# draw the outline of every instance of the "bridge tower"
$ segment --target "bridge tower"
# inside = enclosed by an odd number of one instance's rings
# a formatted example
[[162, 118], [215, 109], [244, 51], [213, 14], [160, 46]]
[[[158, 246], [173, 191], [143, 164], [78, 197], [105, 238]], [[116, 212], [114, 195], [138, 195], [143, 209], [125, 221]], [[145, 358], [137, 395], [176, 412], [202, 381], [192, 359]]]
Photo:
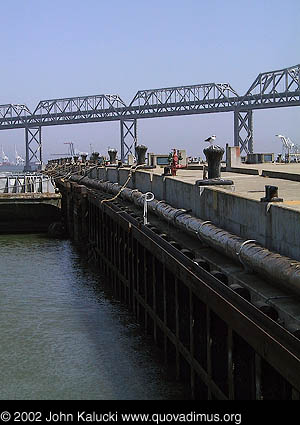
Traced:
[[36, 163], [41, 166], [42, 164], [42, 143], [41, 132], [42, 134], [41, 126], [37, 126], [35, 127], [25, 127], [25, 141], [26, 157], [24, 171], [31, 171], [31, 164], [32, 162]]
[[137, 119], [123, 118], [121, 118], [120, 121], [121, 146], [121, 161], [124, 163], [128, 156], [128, 154], [135, 154], [135, 148], [137, 144]]
[[251, 110], [246, 111], [242, 111], [237, 108], [234, 111], [234, 146], [240, 146], [240, 152], [245, 151], [246, 154], [253, 153], [253, 111]]

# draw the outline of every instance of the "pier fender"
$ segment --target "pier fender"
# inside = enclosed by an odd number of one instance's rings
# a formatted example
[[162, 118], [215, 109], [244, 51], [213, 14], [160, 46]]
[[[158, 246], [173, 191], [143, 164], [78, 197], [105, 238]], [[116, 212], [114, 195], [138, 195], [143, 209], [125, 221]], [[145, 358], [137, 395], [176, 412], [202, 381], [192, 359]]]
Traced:
[[[161, 217], [167, 222], [171, 222], [176, 226], [185, 230], [197, 237], [208, 245], [231, 258], [243, 264], [243, 266], [263, 276], [274, 283], [300, 296], [300, 262], [270, 251], [251, 240], [246, 241], [240, 237], [222, 229], [209, 222], [194, 217], [187, 213], [181, 213], [182, 210], [173, 207], [163, 201], [152, 200], [147, 207], [158, 216]], [[81, 176], [71, 176], [71, 180], [85, 184], [89, 187], [93, 187], [105, 192], [116, 193], [121, 189], [121, 186], [115, 183], [107, 182], [101, 182]], [[121, 193], [124, 199], [129, 199], [136, 205], [143, 207], [143, 193], [136, 189], [132, 189], [124, 188]]]

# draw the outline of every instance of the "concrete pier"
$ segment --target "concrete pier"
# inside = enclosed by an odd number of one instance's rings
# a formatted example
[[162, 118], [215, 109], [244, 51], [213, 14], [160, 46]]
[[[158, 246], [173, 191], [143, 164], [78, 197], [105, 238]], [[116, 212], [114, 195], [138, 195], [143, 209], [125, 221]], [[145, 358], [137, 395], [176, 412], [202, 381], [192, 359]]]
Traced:
[[[209, 220], [220, 227], [246, 239], [254, 239], [259, 243], [269, 249], [300, 261], [300, 226], [298, 225], [300, 218], [300, 164], [251, 164], [250, 166], [244, 165], [222, 173], [222, 178], [232, 180], [235, 185], [226, 187], [196, 186], [195, 182], [202, 178], [202, 170], [189, 169], [185, 170], [179, 169], [176, 177], [168, 177], [162, 176], [162, 168], [135, 172], [126, 187], [137, 189], [144, 193], [149, 191], [153, 193], [156, 199], [165, 201], [175, 207], [191, 210], [191, 214], [204, 220]], [[96, 179], [120, 184], [124, 184], [129, 174], [129, 168], [113, 169], [99, 167], [91, 172], [90, 176]], [[263, 203], [259, 200], [265, 195], [265, 185], [278, 186], [279, 197], [284, 199], [282, 203]], [[81, 175], [84, 175], [84, 171], [80, 170]], [[271, 173], [269, 178], [267, 173]]]
[[[273, 230], [285, 219], [284, 225], [295, 217], [299, 218], [297, 204], [263, 204], [260, 200], [266, 179], [258, 175], [230, 172], [222, 176], [234, 180], [236, 190], [196, 186], [195, 181], [200, 178], [198, 170], [179, 170], [177, 177], [162, 177], [160, 169], [135, 172], [126, 186], [135, 190], [136, 203], [132, 204], [121, 195], [114, 198], [128, 177], [129, 169], [123, 168], [118, 170], [98, 167], [85, 179], [88, 169], [78, 169], [78, 175], [68, 180], [57, 178], [56, 182], [62, 194], [62, 210], [71, 236], [110, 283], [117, 297], [128, 305], [144, 328], [162, 350], [165, 360], [177, 376], [189, 386], [193, 398], [202, 399], [299, 399], [300, 383], [300, 349], [296, 331], [291, 333], [300, 320], [299, 298], [269, 284], [252, 271], [245, 270], [242, 263], [232, 261], [211, 249], [195, 235], [191, 236], [151, 215], [149, 225], [145, 226], [137, 198], [140, 192], [152, 191], [158, 200], [164, 200], [174, 207], [187, 210], [193, 215], [212, 222], [248, 239], [260, 239], [267, 243], [274, 251], [283, 253], [289, 249], [282, 234], [277, 236]], [[284, 191], [280, 179], [279, 194], [287, 202], [298, 196]], [[243, 179], [253, 197], [239, 193], [239, 187], [244, 188]], [[299, 255], [297, 249], [292, 250], [294, 258]], [[102, 191], [96, 184], [102, 181]], [[294, 240], [295, 247], [299, 249], [298, 241]]]
[[33, 233], [46, 232], [50, 224], [61, 220], [60, 206], [61, 198], [61, 194], [47, 193], [26, 193], [20, 194], [0, 194], [0, 233]]

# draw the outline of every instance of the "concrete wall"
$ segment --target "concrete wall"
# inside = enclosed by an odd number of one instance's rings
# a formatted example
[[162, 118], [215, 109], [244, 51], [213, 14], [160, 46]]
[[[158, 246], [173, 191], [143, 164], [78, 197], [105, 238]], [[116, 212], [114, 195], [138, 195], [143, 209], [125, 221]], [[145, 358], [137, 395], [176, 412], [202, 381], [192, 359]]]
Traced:
[[[200, 187], [171, 177], [167, 177], [143, 171], [137, 171], [133, 176], [127, 187], [136, 188], [143, 192], [153, 191], [156, 199], [164, 200], [175, 207], [191, 210], [191, 214], [204, 220], [209, 220], [214, 224], [245, 239], [252, 239], [271, 250], [295, 259], [300, 260], [300, 212], [279, 204], [269, 204], [246, 198], [234, 193], [217, 188], [209, 187]], [[122, 184], [126, 181], [129, 171], [128, 169], [107, 169], [107, 175], [105, 179]], [[100, 174], [104, 174], [104, 167]]]
[[95, 179], [98, 177], [97, 168], [93, 168], [89, 174], [89, 177]]
[[101, 180], [105, 181], [107, 180], [106, 175], [106, 168], [102, 167], [98, 167], [100, 168], [97, 168], [98, 179]]
[[[128, 177], [129, 171], [129, 169], [119, 169], [119, 183], [120, 185], [124, 185]], [[127, 187], [131, 188], [131, 186], [132, 182], [130, 180], [129, 183], [127, 186]]]
[[205, 188], [200, 196], [201, 198], [200, 202], [197, 204], [196, 215], [202, 219], [212, 221], [214, 224], [240, 236], [246, 239], [255, 239], [266, 247], [266, 231], [267, 225], [266, 204], [251, 199], [247, 199], [236, 194], [230, 193], [214, 188]]
[[[7, 233], [32, 233], [47, 232], [49, 225], [55, 222], [61, 222], [61, 210], [50, 202], [44, 201], [37, 202], [36, 200], [22, 199], [22, 195], [19, 195], [21, 200], [6, 198], [3, 195], [0, 199], [0, 234]], [[54, 203], [58, 203], [56, 199]]]
[[139, 171], [133, 174], [132, 183], [134, 187], [145, 193], [146, 192], [152, 191], [152, 174], [148, 172], [143, 171]]
[[198, 187], [192, 184], [188, 183], [168, 177], [167, 177], [165, 181], [165, 201], [178, 208], [183, 208], [189, 210], [191, 209], [193, 214], [197, 213], [196, 212], [196, 205], [199, 200], [199, 196], [196, 196], [199, 194]]
[[196, 216], [205, 220], [210, 220], [216, 225], [224, 229], [240, 236], [245, 239], [253, 239], [270, 250], [281, 253], [283, 255], [300, 260], [300, 212], [283, 205], [263, 203], [256, 200], [248, 199], [236, 194], [226, 192], [216, 188], [205, 188], [200, 196], [202, 200], [197, 204], [196, 211]]
[[118, 183], [119, 178], [118, 169], [112, 168], [107, 168], [106, 173], [106, 179], [111, 182], [116, 183]]
[[162, 177], [161, 175], [153, 174], [152, 179], [152, 190], [151, 190], [154, 194], [156, 198], [156, 199], [163, 200], [165, 199], [165, 190], [166, 182], [165, 184], [166, 178], [167, 177]]
[[281, 252], [290, 257], [300, 260], [300, 212], [283, 205], [276, 205], [272, 204], [269, 213], [270, 214], [269, 235], [272, 240], [272, 244], [277, 251]]

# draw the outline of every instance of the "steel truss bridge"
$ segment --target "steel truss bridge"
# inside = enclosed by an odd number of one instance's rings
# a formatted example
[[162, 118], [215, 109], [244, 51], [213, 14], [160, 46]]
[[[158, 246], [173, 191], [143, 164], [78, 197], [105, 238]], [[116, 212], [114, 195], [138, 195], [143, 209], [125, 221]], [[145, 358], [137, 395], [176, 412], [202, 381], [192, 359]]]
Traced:
[[40, 101], [34, 111], [30, 111], [26, 105], [18, 105], [12, 104], [0, 105], [0, 130], [25, 128], [26, 160], [25, 170], [29, 169], [32, 161], [42, 163], [42, 126], [48, 126], [93, 122], [114, 121], [120, 121], [121, 149], [121, 161], [125, 160], [130, 152], [132, 154], [137, 142], [137, 119], [222, 112], [234, 112], [234, 146], [240, 146], [242, 152], [253, 153], [253, 111], [257, 109], [265, 109], [283, 107], [300, 106], [300, 64], [288, 68], [259, 74], [244, 96], [239, 96], [229, 83], [212, 83], [138, 91], [130, 103], [126, 105], [119, 95], [107, 94], [48, 100]]

